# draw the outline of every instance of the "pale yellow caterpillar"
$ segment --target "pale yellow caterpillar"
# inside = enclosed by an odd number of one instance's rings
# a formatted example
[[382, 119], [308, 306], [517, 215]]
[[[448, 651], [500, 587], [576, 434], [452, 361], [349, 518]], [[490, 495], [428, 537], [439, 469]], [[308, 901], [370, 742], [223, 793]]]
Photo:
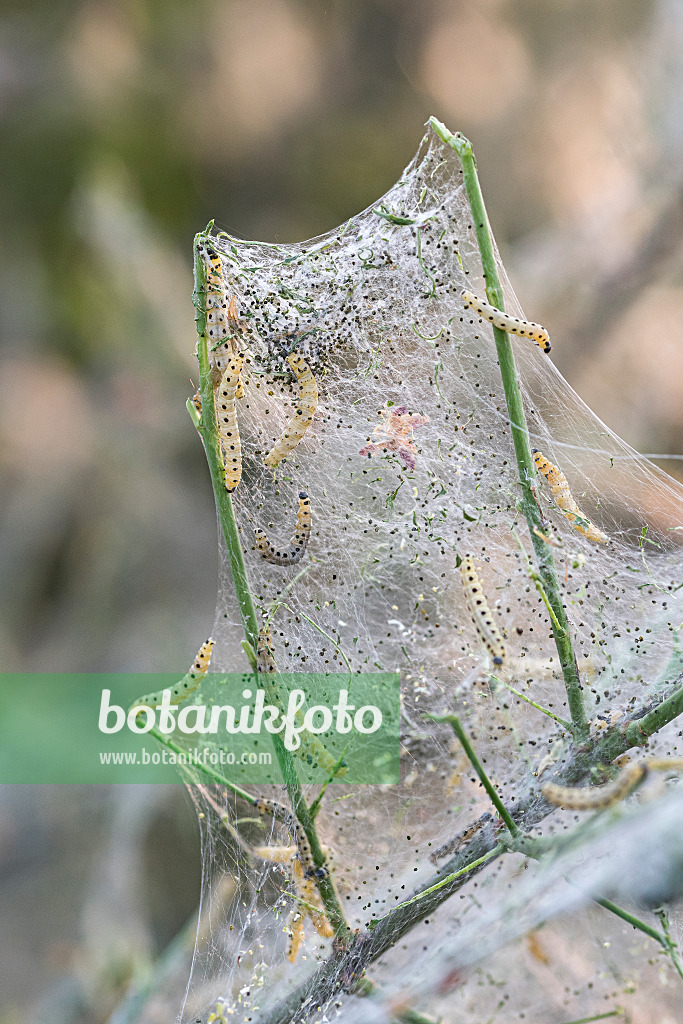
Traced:
[[[200, 648], [194, 662], [186, 675], [173, 686], [166, 688], [171, 690], [170, 705], [180, 704], [190, 694], [197, 689], [208, 671], [215, 641], [210, 637]], [[161, 705], [163, 694], [163, 690], [143, 696], [137, 699], [131, 707], [141, 706], [155, 708]]]
[[244, 360], [242, 356], [236, 355], [231, 358], [223, 374], [215, 397], [218, 431], [225, 475], [225, 486], [228, 492], [232, 493], [240, 483], [242, 468], [241, 445], [235, 404], [236, 392]]
[[[206, 271], [206, 293], [207, 335], [210, 343], [213, 365], [217, 374], [223, 373], [226, 361], [236, 352], [234, 335], [237, 328], [244, 333], [244, 329], [239, 323], [237, 308], [237, 299], [234, 294], [228, 303], [223, 274], [222, 260], [215, 250], [207, 244], [200, 245], [200, 251], [205, 261]], [[240, 378], [237, 385], [236, 398], [243, 398], [243, 386]]]
[[573, 528], [594, 542], [608, 544], [610, 538], [592, 524], [578, 506], [572, 495], [566, 478], [559, 468], [553, 464], [537, 449], [533, 449], [533, 456], [536, 467], [541, 475], [545, 478], [549, 485], [557, 506], [566, 519], [570, 522]]
[[269, 628], [266, 627], [259, 632], [257, 640], [256, 653], [257, 672], [265, 674], [273, 674], [277, 671], [272, 649], [272, 636]]
[[264, 459], [265, 465], [271, 468], [275, 467], [290, 454], [302, 438], [312, 422], [316, 411], [318, 398], [318, 391], [315, 379], [306, 361], [299, 355], [294, 352], [287, 356], [287, 361], [299, 383], [300, 391], [295, 415], [289, 422], [283, 434], [269, 453]]
[[328, 873], [325, 867], [317, 868], [315, 864], [308, 839], [303, 828], [295, 816], [282, 805], [272, 800], [258, 797], [252, 802], [259, 814], [269, 814], [281, 822], [286, 828], [298, 851], [298, 858], [305, 878], [323, 877]]
[[[336, 777], [341, 777], [347, 772], [348, 767], [343, 761], [339, 765], [315, 734], [305, 730], [300, 734], [301, 744], [294, 753], [310, 767], [320, 767]], [[272, 637], [269, 629], [265, 628], [258, 635], [256, 650], [256, 657], [257, 673], [262, 674], [275, 674], [277, 670], [272, 650]], [[269, 698], [276, 706], [283, 708], [279, 695], [276, 691], [269, 693]], [[296, 724], [301, 726], [303, 718], [300, 708], [295, 715]]]
[[495, 666], [502, 666], [506, 657], [506, 648], [503, 638], [494, 621], [475, 567], [473, 557], [468, 555], [463, 558], [460, 567], [461, 577], [469, 610], [480, 638], [488, 651]]
[[293, 879], [297, 897], [301, 902], [291, 910], [288, 922], [288, 939], [287, 956], [290, 962], [294, 963], [303, 941], [304, 933], [303, 925], [305, 916], [309, 917], [319, 935], [324, 938], [330, 938], [334, 936], [334, 930], [328, 920], [322, 906], [312, 878], [305, 877], [301, 881], [295, 866]]
[[[239, 325], [237, 309], [237, 296], [233, 295], [228, 305], [228, 323], [233, 328], [237, 328]], [[244, 398], [243, 382], [240, 374], [236, 389], [236, 397], [238, 400]], [[216, 366], [221, 367], [221, 360], [219, 354], [216, 352], [215, 361]], [[240, 328], [244, 331], [243, 327]]]
[[648, 771], [648, 763], [643, 760], [637, 760], [626, 765], [611, 782], [603, 786], [582, 788], [565, 787], [552, 783], [546, 783], [541, 790], [544, 797], [551, 803], [568, 809], [579, 810], [596, 810], [609, 807], [624, 799], [644, 780]]
[[306, 902], [305, 910], [319, 935], [324, 938], [331, 938], [334, 934], [334, 930], [327, 918], [321, 905], [315, 887], [313, 878], [306, 878], [303, 883], [301, 894], [302, 899]]
[[611, 782], [601, 786], [583, 788], [565, 787], [552, 783], [545, 784], [541, 790], [548, 801], [558, 806], [573, 810], [597, 810], [609, 807], [624, 799], [642, 783], [650, 771], [683, 771], [683, 758], [652, 758], [632, 761], [625, 765]]
[[298, 910], [293, 910], [289, 917], [288, 928], [287, 958], [290, 963], [294, 963], [303, 942], [304, 936], [304, 915]]
[[206, 299], [207, 321], [207, 334], [213, 348], [228, 339], [230, 335], [228, 320], [228, 303], [223, 278], [223, 270], [221, 257], [209, 246], [205, 245], [200, 248], [206, 264]]
[[289, 547], [280, 550], [274, 547], [263, 530], [255, 529], [256, 546], [263, 558], [274, 564], [283, 565], [292, 565], [301, 560], [309, 541], [312, 521], [310, 500], [306, 491], [300, 491], [296, 531], [290, 541]]
[[526, 337], [536, 342], [546, 354], [551, 350], [549, 335], [546, 329], [539, 324], [522, 320], [511, 316], [491, 305], [486, 299], [478, 297], [465, 289], [461, 294], [466, 309], [471, 307], [480, 317], [487, 320], [500, 330], [522, 337]]

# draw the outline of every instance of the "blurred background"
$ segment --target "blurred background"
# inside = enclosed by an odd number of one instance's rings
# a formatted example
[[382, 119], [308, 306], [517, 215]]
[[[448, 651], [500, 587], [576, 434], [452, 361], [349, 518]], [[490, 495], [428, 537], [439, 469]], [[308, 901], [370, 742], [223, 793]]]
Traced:
[[[215, 517], [204, 453], [184, 407], [195, 378], [191, 264], [193, 235], [211, 219], [234, 235], [273, 241], [300, 240], [326, 231], [381, 197], [414, 155], [430, 113], [473, 140], [491, 222], [512, 282], [529, 318], [545, 323], [553, 337], [553, 358], [567, 379], [599, 416], [641, 452], [683, 454], [683, 3], [679, 0], [352, 0], [44, 0], [5, 0], [0, 15], [0, 512], [0, 667], [4, 670], [184, 670], [212, 625], [217, 581]], [[199, 854], [193, 809], [180, 786], [130, 789], [3, 787], [0, 800], [0, 1024], [11, 1024], [48, 1007], [51, 1021], [107, 1020], [133, 964], [155, 955], [191, 914], [199, 893]], [[683, 463], [659, 459], [674, 476]]]

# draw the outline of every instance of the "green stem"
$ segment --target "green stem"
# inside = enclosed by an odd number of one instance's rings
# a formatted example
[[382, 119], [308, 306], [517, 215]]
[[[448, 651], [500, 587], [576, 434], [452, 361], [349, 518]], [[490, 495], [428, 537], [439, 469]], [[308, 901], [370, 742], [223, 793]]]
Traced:
[[624, 1016], [621, 1010], [617, 1009], [617, 1010], [610, 1011], [593, 1016], [583, 1018], [569, 1022], [565, 1024], [589, 1024], [618, 1016]]
[[[211, 767], [202, 763], [192, 763], [190, 767], [204, 775], [212, 781], [226, 788], [250, 803], [254, 804], [254, 796], [227, 779]], [[174, 742], [171, 738], [154, 727], [148, 733], [161, 744], [182, 757], [187, 757], [187, 751]]]
[[[579, 744], [589, 736], [589, 726], [583, 702], [582, 689], [576, 660], [572, 645], [570, 628], [562, 601], [559, 581], [552, 552], [548, 546], [534, 531], [543, 531], [542, 517], [534, 498], [531, 483], [536, 474], [532, 456], [522, 397], [510, 337], [503, 331], [493, 328], [494, 336], [506, 400], [522, 493], [521, 505], [527, 522], [543, 588], [552, 610], [551, 626], [563, 674], [575, 741]], [[503, 311], [503, 294], [498, 275], [491, 236], [471, 143], [459, 133], [454, 135], [433, 116], [429, 121], [436, 134], [457, 153], [462, 165], [465, 185], [473, 217], [481, 258], [487, 298], [492, 305]]]
[[609, 900], [600, 898], [595, 900], [599, 905], [635, 928], [652, 938], [665, 948], [668, 952], [667, 944], [665, 935], [635, 916]]
[[637, 711], [625, 727], [617, 726], [607, 732], [606, 736], [597, 743], [591, 753], [590, 764], [609, 764], [617, 757], [634, 747], [641, 747], [646, 745], [649, 738], [683, 713], [683, 687], [679, 687], [667, 698], [645, 713]]
[[683, 713], [683, 688], [681, 688], [651, 711], [641, 719], [631, 722], [625, 731], [625, 739], [629, 746], [643, 746], [649, 737], [653, 735], [666, 724]]
[[[664, 927], [661, 931], [643, 921], [610, 900], [603, 898], [593, 898], [595, 902], [611, 913], [648, 936], [658, 942], [672, 961], [679, 974], [683, 977], [682, 969], [677, 949], [666, 927], [666, 921], [661, 919]], [[561, 837], [549, 837], [544, 841], [543, 837], [540, 840], [530, 836], [525, 836], [515, 844], [509, 844], [509, 850], [514, 849], [533, 859], [537, 860], [552, 849], [553, 841], [560, 840], [556, 845], [556, 849], [560, 849], [564, 845]]]
[[368, 927], [371, 931], [381, 921], [385, 920], [401, 909], [408, 907], [433, 894], [462, 876], [479, 867], [494, 857], [499, 855], [506, 848], [500, 844], [479, 858], [471, 862], [459, 870], [449, 874], [434, 884], [393, 908], [390, 913], [374, 920], [369, 923]]
[[[461, 853], [456, 853], [439, 872], [423, 897], [416, 902], [411, 899], [391, 914], [379, 920], [375, 927], [361, 933], [346, 951], [335, 954], [265, 1016], [263, 1024], [288, 1024], [304, 1002], [310, 998], [320, 1005], [338, 992], [338, 979], [342, 973], [359, 975], [362, 970], [392, 947], [420, 921], [433, 912], [459, 890], [484, 864], [472, 865], [494, 849], [500, 856], [504, 851], [504, 846], [493, 838], [478, 837]], [[615, 726], [607, 730], [607, 736], [591, 750], [571, 750], [563, 781], [575, 782], [585, 777], [591, 766], [609, 762], [632, 747], [646, 741], [640, 739], [635, 743], [626, 739], [631, 725], [642, 725], [656, 709], [659, 713], [656, 728], [660, 729], [683, 712], [683, 690], [679, 689], [657, 707], [642, 715], [649, 702], [634, 710], [634, 716], [626, 728]], [[548, 805], [538, 799], [538, 788], [535, 780], [527, 792], [519, 795], [514, 813], [526, 831], [548, 816]], [[522, 852], [533, 857], [546, 852], [549, 845], [555, 846], [554, 838], [547, 844], [538, 839], [532, 842], [530, 837], [519, 836], [516, 841]], [[450, 873], [451, 881], [437, 892], [432, 887], [440, 881], [444, 870]]]
[[[208, 235], [206, 230], [195, 237], [194, 286], [193, 300], [198, 338], [197, 352], [199, 365], [202, 414], [197, 428], [203, 440], [232, 577], [246, 639], [254, 652], [257, 647], [259, 630], [256, 612], [251, 592], [231, 498], [225, 487], [225, 476], [218, 432], [214, 396], [214, 383], [207, 336], [206, 287], [206, 268], [196, 246]], [[274, 734], [273, 743], [293, 811], [306, 833], [316, 867], [324, 867], [325, 860], [313, 818], [305, 801], [297, 776], [292, 753], [285, 748], [280, 736]], [[316, 880], [327, 916], [338, 937], [346, 940], [351, 933], [329, 874]]]
[[520, 831], [502, 802], [496, 790], [490, 781], [473, 748], [457, 716], [448, 714], [441, 716], [427, 715], [426, 717], [436, 722], [450, 724], [488, 795], [513, 838], [519, 836]]
[[683, 964], [680, 957], [679, 950], [671, 935], [668, 915], [664, 908], [661, 907], [653, 912], [659, 918], [666, 944], [665, 948], [673, 963], [680, 977], [683, 978]]
[[495, 676], [491, 674], [491, 678], [496, 684], [504, 687], [509, 691], [559, 724], [565, 729], [571, 732], [571, 724], [548, 710], [539, 704], [535, 702], [511, 685]]
[[201, 419], [197, 428], [204, 443], [221, 526], [226, 545], [237, 600], [247, 639], [255, 650], [259, 630], [234, 514], [231, 497], [225, 487], [225, 476], [219, 440], [214, 397], [214, 385], [208, 347], [206, 301], [206, 273], [204, 263], [197, 252], [197, 242], [205, 236], [201, 234], [195, 237], [195, 289], [193, 299], [196, 311], [196, 322], [198, 337], [197, 351], [200, 375], [200, 390], [202, 405]]

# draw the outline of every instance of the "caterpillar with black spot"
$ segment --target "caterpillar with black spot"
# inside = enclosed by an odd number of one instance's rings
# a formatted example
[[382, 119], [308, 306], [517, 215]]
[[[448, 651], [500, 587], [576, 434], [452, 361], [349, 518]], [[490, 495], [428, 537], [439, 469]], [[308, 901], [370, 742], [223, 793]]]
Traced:
[[478, 634], [484, 645], [488, 651], [495, 666], [502, 666], [506, 658], [506, 649], [504, 640], [494, 621], [491, 613], [471, 555], [467, 555], [463, 559], [460, 566], [460, 571], [467, 604]]
[[225, 487], [230, 494], [236, 489], [241, 479], [242, 467], [241, 444], [235, 403], [236, 393], [244, 360], [242, 356], [236, 355], [231, 358], [222, 376], [215, 398], [219, 438], [225, 474]]
[[633, 791], [645, 778], [649, 770], [647, 760], [637, 760], [625, 765], [611, 783], [602, 786], [582, 788], [565, 787], [552, 783], [545, 783], [541, 789], [543, 796], [552, 804], [572, 810], [597, 810], [607, 808], [621, 801]]
[[[166, 688], [171, 690], [170, 704], [175, 705], [179, 704], [198, 688], [202, 680], [208, 672], [213, 648], [215, 644], [214, 638], [210, 638], [202, 644], [190, 669], [186, 675], [172, 687]], [[141, 697], [136, 700], [132, 707], [138, 706], [155, 708], [161, 705], [164, 689]]]
[[216, 251], [207, 244], [200, 246], [200, 251], [205, 261], [206, 271], [206, 299], [207, 321], [207, 335], [213, 349], [231, 337], [228, 322], [228, 304], [224, 282], [222, 260]]
[[304, 938], [304, 916], [302, 912], [298, 910], [293, 910], [288, 921], [288, 929], [287, 958], [290, 963], [294, 963], [296, 959]]
[[[206, 285], [207, 336], [210, 343], [211, 361], [215, 387], [218, 383], [225, 368], [226, 361], [236, 353], [234, 334], [238, 328], [244, 330], [239, 323], [237, 309], [237, 298], [233, 295], [229, 302], [224, 282], [222, 260], [216, 251], [207, 243], [199, 243], [198, 250], [205, 263]], [[201, 415], [201, 398], [199, 388], [192, 399], [197, 411]], [[240, 377], [236, 389], [236, 398], [243, 398], [243, 385]]]
[[609, 537], [592, 524], [578, 506], [571, 493], [567, 479], [559, 468], [553, 464], [537, 449], [533, 449], [532, 453], [537, 470], [545, 479], [549, 485], [557, 506], [561, 513], [570, 523], [575, 530], [594, 542], [608, 544], [610, 541]]
[[[305, 729], [300, 734], [300, 746], [293, 752], [310, 767], [320, 767], [336, 777], [341, 777], [347, 772], [348, 767], [343, 761], [339, 765], [316, 735]], [[257, 673], [268, 675], [276, 674], [277, 670], [273, 652], [272, 637], [269, 628], [264, 628], [258, 635], [256, 649], [256, 663]], [[268, 688], [268, 699], [276, 706], [283, 710], [282, 703], [279, 693], [273, 688]], [[298, 726], [302, 726], [303, 716], [299, 708], [295, 715], [295, 721]]]
[[464, 290], [461, 294], [465, 308], [471, 308], [481, 317], [491, 322], [493, 326], [507, 333], [528, 338], [536, 342], [546, 354], [550, 352], [551, 348], [548, 331], [541, 324], [525, 321], [511, 316], [491, 305], [486, 299], [478, 297], [468, 290]]
[[263, 461], [266, 466], [274, 468], [287, 457], [301, 440], [313, 421], [314, 416], [317, 408], [318, 394], [317, 384], [309, 367], [304, 358], [296, 353], [292, 353], [285, 358], [298, 382], [300, 390], [297, 402], [297, 409], [295, 415], [289, 422], [283, 434]]
[[264, 559], [274, 564], [286, 566], [292, 565], [300, 561], [307, 547], [310, 537], [312, 520], [310, 500], [306, 491], [300, 491], [296, 530], [290, 541], [289, 547], [280, 550], [275, 548], [261, 528], [254, 529], [256, 546]]

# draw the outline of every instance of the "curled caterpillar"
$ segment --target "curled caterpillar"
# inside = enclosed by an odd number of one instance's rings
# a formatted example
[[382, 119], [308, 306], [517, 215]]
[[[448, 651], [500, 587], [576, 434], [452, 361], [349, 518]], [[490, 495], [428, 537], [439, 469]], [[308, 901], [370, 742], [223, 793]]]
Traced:
[[502, 666], [506, 657], [506, 648], [503, 638], [494, 621], [486, 600], [483, 589], [476, 570], [473, 557], [468, 555], [463, 558], [460, 567], [461, 576], [469, 610], [480, 638], [488, 651], [495, 666]]
[[236, 392], [244, 360], [242, 356], [234, 355], [224, 372], [215, 398], [219, 438], [225, 473], [225, 486], [228, 492], [232, 493], [240, 483], [242, 468], [241, 445], [235, 404]]
[[565, 787], [552, 783], [546, 783], [541, 790], [544, 797], [553, 804], [572, 810], [596, 810], [609, 807], [624, 799], [644, 780], [649, 770], [647, 761], [637, 760], [626, 765], [611, 782], [603, 786], [582, 788]]
[[478, 297], [469, 291], [465, 290], [461, 294], [466, 308], [471, 308], [481, 317], [507, 333], [529, 338], [537, 343], [545, 353], [549, 353], [551, 349], [549, 335], [546, 329], [539, 324], [522, 320], [511, 316], [491, 305], [486, 299]]
[[[339, 765], [316, 735], [304, 729], [300, 735], [301, 744], [294, 753], [310, 767], [320, 767], [336, 777], [341, 777], [347, 772], [348, 767], [343, 761]], [[272, 637], [269, 629], [265, 628], [258, 634], [256, 649], [256, 657], [257, 673], [262, 674], [275, 674], [277, 670], [272, 649]], [[271, 689], [268, 695], [270, 700], [278, 707], [284, 711], [278, 691]], [[300, 709], [295, 713], [295, 721], [299, 727], [303, 724], [303, 716]]]
[[315, 379], [306, 361], [299, 354], [291, 353], [286, 358], [299, 384], [300, 391], [295, 415], [289, 422], [283, 434], [269, 453], [264, 459], [265, 465], [271, 468], [275, 467], [290, 454], [302, 438], [312, 422], [316, 411], [318, 398], [318, 391]]
[[255, 529], [256, 546], [263, 558], [272, 563], [280, 565], [291, 565], [297, 563], [302, 557], [310, 539], [312, 517], [309, 497], [305, 491], [300, 491], [299, 496], [299, 502], [297, 518], [297, 529], [290, 541], [289, 547], [279, 550], [274, 547], [263, 530]]
[[596, 543], [609, 544], [609, 537], [592, 524], [578, 506], [572, 495], [566, 478], [559, 468], [550, 462], [539, 450], [533, 449], [534, 462], [538, 471], [548, 482], [558, 508], [574, 529]]
[[[171, 693], [170, 705], [180, 704], [190, 694], [198, 688], [202, 680], [208, 672], [213, 648], [215, 644], [214, 638], [210, 638], [202, 644], [188, 673], [170, 689]], [[163, 694], [163, 690], [143, 696], [137, 699], [131, 707], [141, 706], [155, 708], [161, 705]]]

